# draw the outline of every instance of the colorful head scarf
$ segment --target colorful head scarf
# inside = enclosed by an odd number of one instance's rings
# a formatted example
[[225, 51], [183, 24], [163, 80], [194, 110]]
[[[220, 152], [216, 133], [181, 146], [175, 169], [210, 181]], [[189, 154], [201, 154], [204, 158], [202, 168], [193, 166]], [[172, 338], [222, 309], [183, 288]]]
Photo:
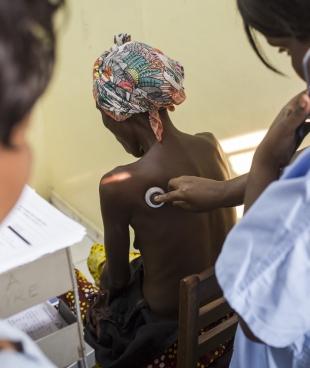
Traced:
[[159, 50], [151, 47], [143, 43], [135, 42], [131, 42], [131, 37], [126, 34], [121, 34], [115, 37], [115, 45], [97, 59], [94, 66], [93, 81], [93, 91], [97, 106], [110, 116], [117, 121], [124, 121], [134, 114], [148, 112], [151, 127], [158, 141], [162, 141], [163, 126], [159, 114], [159, 110], [165, 108], [174, 111], [174, 105], [181, 104], [186, 98], [183, 86], [184, 74], [184, 69], [179, 63], [171, 59], [165, 55]]

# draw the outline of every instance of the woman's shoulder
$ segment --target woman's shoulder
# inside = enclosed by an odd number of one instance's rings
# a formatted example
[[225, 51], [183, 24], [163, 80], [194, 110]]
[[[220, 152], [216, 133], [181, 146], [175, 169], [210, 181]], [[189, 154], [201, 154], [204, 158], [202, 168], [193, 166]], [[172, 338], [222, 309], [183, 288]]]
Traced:
[[101, 200], [112, 202], [115, 204], [122, 203], [122, 206], [135, 205], [138, 196], [140, 198], [143, 191], [148, 182], [153, 175], [149, 170], [136, 162], [131, 164], [117, 167], [104, 175], [102, 177], [99, 184], [99, 191]]
[[195, 139], [203, 144], [206, 144], [215, 147], [218, 145], [218, 142], [214, 134], [210, 132], [199, 132], [192, 136]]
[[195, 137], [199, 137], [204, 139], [212, 143], [212, 142], [216, 142], [217, 141], [215, 135], [213, 133], [209, 132], [199, 132], [194, 135]]
[[222, 149], [220, 144], [218, 140], [213, 133], [209, 132], [199, 132], [201, 133], [197, 133], [193, 136], [192, 137], [197, 140], [195, 141], [200, 141], [200, 143], [211, 150], [214, 150], [214, 152], [221, 152], [222, 154]]
[[124, 203], [124, 199], [128, 198], [128, 193], [131, 187], [135, 186], [136, 180], [136, 176], [134, 173], [134, 168], [130, 165], [119, 166], [110, 171], [103, 175], [100, 181], [99, 186], [99, 192], [101, 200], [105, 199], [111, 201], [116, 202], [120, 201]]

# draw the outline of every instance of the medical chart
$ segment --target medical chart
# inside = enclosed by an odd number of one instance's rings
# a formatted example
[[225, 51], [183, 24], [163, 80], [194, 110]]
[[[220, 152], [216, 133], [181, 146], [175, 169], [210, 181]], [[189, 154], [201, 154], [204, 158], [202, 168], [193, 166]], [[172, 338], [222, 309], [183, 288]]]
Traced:
[[41, 197], [32, 189], [27, 185], [15, 207], [3, 222], [0, 227], [0, 273], [4, 272], [35, 260], [45, 255], [73, 245], [82, 240], [86, 233], [84, 227], [69, 218], [54, 207]]

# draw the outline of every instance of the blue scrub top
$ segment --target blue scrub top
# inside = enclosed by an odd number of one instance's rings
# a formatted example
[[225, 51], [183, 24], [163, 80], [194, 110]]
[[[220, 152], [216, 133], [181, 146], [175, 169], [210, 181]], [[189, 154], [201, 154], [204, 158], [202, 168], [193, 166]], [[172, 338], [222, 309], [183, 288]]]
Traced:
[[310, 149], [306, 149], [292, 165], [287, 168], [280, 180], [271, 184], [254, 204], [239, 223], [228, 236], [216, 265], [216, 274], [226, 299], [235, 311], [241, 316], [255, 336], [264, 343], [258, 344], [248, 340], [239, 327], [235, 341], [231, 368], [310, 368]]
[[19, 330], [13, 327], [6, 322], [0, 320], [0, 340], [6, 340], [14, 342], [19, 342], [22, 344], [23, 352], [21, 353], [12, 351], [8, 351], [4, 350], [0, 351], [0, 367], [3, 368], [56, 368], [44, 355], [37, 346], [29, 337]]

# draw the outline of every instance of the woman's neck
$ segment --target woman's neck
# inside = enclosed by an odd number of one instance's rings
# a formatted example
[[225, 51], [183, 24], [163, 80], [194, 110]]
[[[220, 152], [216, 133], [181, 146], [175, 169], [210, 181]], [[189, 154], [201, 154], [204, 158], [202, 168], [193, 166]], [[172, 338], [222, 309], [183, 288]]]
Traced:
[[163, 112], [160, 117], [162, 121], [163, 127], [163, 137], [162, 142], [158, 142], [152, 130], [150, 129], [147, 130], [147, 134], [144, 134], [141, 140], [141, 150], [145, 154], [152, 148], [154, 148], [154, 146], [164, 146], [171, 145], [174, 140], [181, 134], [182, 134], [173, 124], [167, 112]]

